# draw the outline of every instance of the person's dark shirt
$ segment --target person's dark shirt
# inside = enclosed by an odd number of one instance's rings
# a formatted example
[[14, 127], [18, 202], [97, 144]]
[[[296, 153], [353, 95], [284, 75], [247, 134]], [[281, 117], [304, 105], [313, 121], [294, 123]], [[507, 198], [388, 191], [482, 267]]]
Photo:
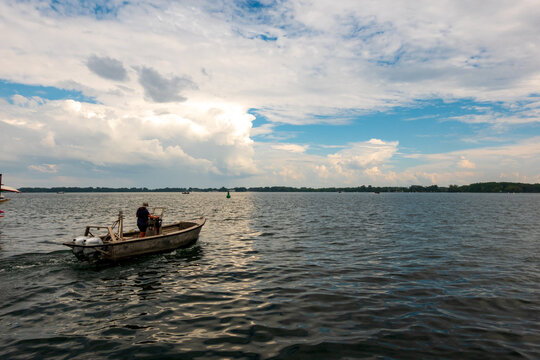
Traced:
[[148, 220], [149, 212], [146, 207], [140, 207], [137, 211], [136, 216], [138, 217], [137, 224], [139, 226], [144, 226], [148, 224]]

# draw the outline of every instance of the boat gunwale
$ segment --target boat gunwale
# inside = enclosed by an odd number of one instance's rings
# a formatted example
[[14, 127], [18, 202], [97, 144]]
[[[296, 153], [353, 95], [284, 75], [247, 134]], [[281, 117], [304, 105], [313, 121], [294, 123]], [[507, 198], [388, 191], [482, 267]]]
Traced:
[[192, 223], [195, 225], [190, 227], [166, 234], [153, 235], [147, 237], [130, 239], [99, 244], [86, 245], [74, 244], [71, 242], [65, 242], [62, 244], [73, 248], [78, 247], [87, 248], [117, 246], [125, 244], [159, 239], [177, 235], [181, 233], [190, 232], [202, 227], [205, 224], [206, 220], [204, 217], [191, 221], [181, 221], [163, 226], [164, 227], [176, 226], [182, 223]]

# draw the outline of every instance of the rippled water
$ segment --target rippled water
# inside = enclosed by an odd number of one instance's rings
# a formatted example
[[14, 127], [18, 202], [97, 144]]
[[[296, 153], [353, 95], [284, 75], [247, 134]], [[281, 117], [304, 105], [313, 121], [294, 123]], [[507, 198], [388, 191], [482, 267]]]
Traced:
[[[0, 359], [50, 358], [59, 359], [179, 358], [184, 359], [257, 359], [280, 358], [294, 359], [405, 358], [540, 358], [540, 195], [483, 194], [232, 193], [231, 200], [221, 193], [128, 194], [22, 194], [0, 207], [7, 213], [0, 223]], [[81, 234], [87, 224], [111, 224], [119, 209], [130, 216], [144, 200], [167, 207], [165, 222], [204, 216], [208, 219], [196, 246], [166, 254], [151, 255], [117, 264], [99, 265], [80, 263], [60, 243]], [[135, 215], [127, 217], [126, 228], [135, 228]]]

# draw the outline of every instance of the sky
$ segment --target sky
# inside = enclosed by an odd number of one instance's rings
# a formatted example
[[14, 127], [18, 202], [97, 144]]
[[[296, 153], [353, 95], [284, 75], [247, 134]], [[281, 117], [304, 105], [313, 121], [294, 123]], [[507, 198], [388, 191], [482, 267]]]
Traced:
[[284, 186], [331, 187], [432, 185], [447, 186], [489, 181], [540, 183], [540, 7], [537, 0], [490, 1], [302, 0], [195, 0], [191, 1], [101, 0], [1, 0], [0, 7], [0, 169], [5, 184], [16, 187], [90, 186], [99, 187], [187, 187]]

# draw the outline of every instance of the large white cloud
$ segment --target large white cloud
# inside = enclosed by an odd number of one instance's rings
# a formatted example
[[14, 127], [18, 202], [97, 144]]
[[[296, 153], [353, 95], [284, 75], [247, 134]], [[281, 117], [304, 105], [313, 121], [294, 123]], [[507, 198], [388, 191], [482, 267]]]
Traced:
[[272, 185], [287, 184], [297, 186], [304, 186], [307, 182], [313, 186], [358, 186], [363, 183], [382, 180], [386, 181], [381, 170], [387, 171], [389, 161], [397, 151], [398, 142], [388, 142], [378, 139], [371, 139], [367, 141], [346, 144], [337, 151], [328, 155], [319, 155], [307, 152], [307, 145], [300, 146], [296, 144], [276, 144], [268, 143], [255, 145], [257, 167], [263, 171], [259, 179], [255, 173], [256, 182]]
[[[434, 184], [445, 186], [453, 184], [466, 184], [483, 181], [511, 181], [535, 183], [540, 181], [540, 136], [519, 141], [515, 144], [468, 149], [444, 153], [426, 154], [404, 154], [399, 152], [397, 142], [374, 139], [362, 142], [347, 144], [338, 151], [328, 155], [319, 155], [295, 151], [293, 146], [278, 146], [270, 144], [256, 144], [256, 159], [258, 167], [262, 169], [264, 176], [256, 177], [257, 182], [267, 185], [279, 185], [304, 186], [307, 182], [313, 186], [320, 187], [345, 186], [359, 186], [365, 184], [374, 184], [388, 186], [403, 186], [417, 184], [429, 185]], [[416, 165], [402, 166], [399, 162], [413, 161]]]
[[[249, 137], [252, 117], [243, 108], [229, 104], [204, 104], [174, 105], [167, 109], [144, 106], [137, 109], [105, 106], [100, 104], [83, 103], [71, 100], [48, 101], [40, 99], [29, 99], [16, 95], [12, 104], [2, 100], [0, 109], [1, 149], [0, 160], [13, 161], [19, 158], [28, 161], [38, 155], [58, 163], [71, 160], [81, 160], [97, 166], [135, 166], [146, 165], [168, 167], [175, 167], [205, 175], [237, 176], [256, 172], [252, 160], [252, 142]], [[33, 169], [39, 169], [34, 163]]]
[[[52, 85], [69, 79], [102, 92], [115, 87], [109, 82], [98, 79], [85, 67], [90, 59], [102, 59], [97, 68], [107, 71], [103, 59], [114, 59], [127, 67], [154, 69], [171, 76], [165, 87], [175, 85], [188, 74], [201, 91], [268, 110], [269, 118], [281, 121], [314, 120], [309, 114], [332, 114], [341, 109], [369, 109], [406, 103], [414, 99], [437, 96], [454, 98], [469, 97], [490, 100], [516, 101], [536, 92], [540, 83], [540, 72], [536, 60], [540, 55], [535, 34], [540, 33], [540, 26], [536, 20], [540, 14], [534, 1], [518, 1], [510, 6], [503, 2], [491, 3], [488, 9], [468, 2], [438, 2], [436, 7], [431, 2], [357, 1], [291, 1], [269, 9], [265, 15], [254, 19], [227, 1], [218, 9], [210, 2], [199, 2], [198, 7], [168, 2], [143, 2], [121, 6], [114, 17], [98, 20], [90, 16], [63, 16], [49, 11], [37, 10], [34, 2], [8, 2], [1, 6], [1, 31], [7, 35], [0, 65], [0, 77], [12, 80]], [[131, 87], [139, 96], [141, 90], [132, 77]], [[266, 41], [257, 35], [275, 36], [275, 41]], [[146, 76], [158, 81], [163, 84], [164, 77]]]
[[513, 144], [476, 148], [437, 154], [422, 154], [406, 155], [408, 157], [422, 160], [423, 164], [411, 167], [404, 171], [402, 175], [409, 175], [419, 183], [423, 183], [427, 180], [435, 184], [464, 184], [483, 181], [511, 181], [535, 183], [540, 182], [540, 137], [536, 136], [528, 139], [521, 140]]

